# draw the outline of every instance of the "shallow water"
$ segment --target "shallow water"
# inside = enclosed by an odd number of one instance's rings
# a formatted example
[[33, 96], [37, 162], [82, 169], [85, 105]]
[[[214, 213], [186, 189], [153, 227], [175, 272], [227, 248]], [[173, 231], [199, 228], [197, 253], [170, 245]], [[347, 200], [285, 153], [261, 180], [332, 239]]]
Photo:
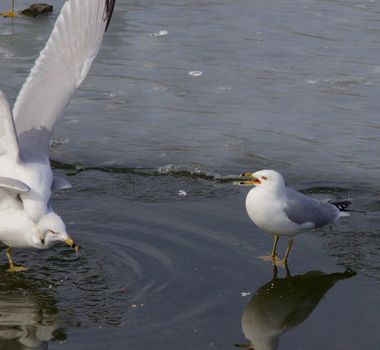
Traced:
[[[54, 195], [53, 204], [82, 248], [78, 256], [61, 245], [47, 251], [15, 251], [15, 260], [32, 268], [27, 273], [7, 275], [5, 259], [0, 271], [0, 349], [101, 349], [114, 348], [147, 349], [234, 349], [234, 344], [252, 344], [259, 349], [378, 349], [379, 339], [380, 256], [379, 231], [380, 193], [378, 183], [380, 172], [379, 102], [380, 86], [379, 41], [380, 3], [369, 1], [254, 1], [119, 1], [102, 49], [86, 80], [73, 98], [57, 128], [52, 155], [55, 173], [68, 176], [75, 189]], [[317, 197], [352, 197], [357, 213], [318, 233], [297, 236], [289, 261], [290, 276], [281, 267], [276, 278], [271, 265], [257, 258], [271, 250], [271, 238], [259, 231], [247, 218], [243, 204], [248, 188], [232, 184], [239, 173], [271, 167], [282, 172], [290, 186]], [[48, 36], [62, 2], [56, 0], [54, 15], [35, 19], [0, 19], [0, 67], [1, 87], [13, 102], [34, 61]], [[17, 8], [23, 8], [27, 0], [16, 1]], [[280, 242], [281, 253], [287, 242]]]

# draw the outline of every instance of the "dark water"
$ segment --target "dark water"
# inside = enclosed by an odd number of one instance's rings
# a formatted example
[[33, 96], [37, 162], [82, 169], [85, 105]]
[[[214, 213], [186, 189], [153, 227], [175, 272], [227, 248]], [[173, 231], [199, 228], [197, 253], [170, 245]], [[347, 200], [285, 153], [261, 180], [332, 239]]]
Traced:
[[[243, 348], [268, 349], [377, 349], [379, 344], [380, 250], [380, 192], [379, 188], [380, 130], [379, 111], [380, 79], [380, 3], [369, 1], [119, 1], [102, 49], [87, 79], [76, 93], [56, 131], [52, 156], [56, 174], [69, 176], [74, 190], [56, 194], [52, 203], [81, 247], [78, 257], [61, 245], [47, 251], [15, 251], [15, 260], [32, 268], [27, 273], [6, 274], [5, 257], [0, 272], [0, 349], [233, 349], [237, 343]], [[272, 265], [257, 258], [271, 250], [272, 240], [253, 225], [245, 214], [244, 201], [248, 189], [232, 184], [238, 173], [272, 167], [282, 173], [290, 186], [317, 197], [351, 197], [355, 208], [361, 211], [320, 232], [298, 236], [289, 261], [289, 273], [280, 267], [275, 277]], [[49, 33], [63, 1], [49, 1], [55, 5], [54, 15], [37, 19], [0, 19], [0, 86], [13, 102]], [[29, 2], [16, 0], [16, 8], [22, 8]], [[287, 242], [280, 242], [281, 253]]]

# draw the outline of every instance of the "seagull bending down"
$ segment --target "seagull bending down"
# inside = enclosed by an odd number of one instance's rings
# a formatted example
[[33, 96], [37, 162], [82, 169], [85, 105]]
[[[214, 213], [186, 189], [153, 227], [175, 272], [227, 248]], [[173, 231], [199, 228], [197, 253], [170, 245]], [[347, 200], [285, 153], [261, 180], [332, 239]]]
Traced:
[[272, 260], [275, 261], [277, 245], [280, 235], [287, 236], [289, 239], [287, 248], [283, 263], [287, 264], [287, 259], [293, 243], [293, 237], [303, 232], [320, 228], [337, 220], [341, 217], [350, 215], [343, 210], [352, 203], [347, 200], [334, 203], [327, 200], [317, 200], [307, 196], [290, 188], [286, 187], [283, 177], [277, 172], [273, 170], [264, 170], [253, 173], [246, 173], [241, 176], [249, 179], [239, 183], [243, 185], [256, 185], [249, 192], [246, 198], [246, 206], [247, 212], [252, 221], [261, 229], [265, 232], [274, 236], [274, 243], [271, 256]]
[[60, 217], [54, 212], [50, 203], [51, 193], [57, 190], [71, 188], [70, 184], [67, 180], [53, 176], [49, 160], [50, 142], [55, 124], [62, 113], [72, 94], [85, 78], [99, 50], [103, 35], [108, 26], [116, 0], [70, 0], [65, 3], [57, 20], [47, 44], [40, 54], [17, 98], [12, 113], [4, 95], [0, 90], [0, 241], [7, 246], [6, 253], [10, 265], [8, 271], [12, 272], [27, 270], [23, 266], [14, 266], [10, 253], [10, 248], [31, 248], [46, 249], [56, 242], [62, 241], [77, 250], [77, 246], [67, 233], [65, 225]]

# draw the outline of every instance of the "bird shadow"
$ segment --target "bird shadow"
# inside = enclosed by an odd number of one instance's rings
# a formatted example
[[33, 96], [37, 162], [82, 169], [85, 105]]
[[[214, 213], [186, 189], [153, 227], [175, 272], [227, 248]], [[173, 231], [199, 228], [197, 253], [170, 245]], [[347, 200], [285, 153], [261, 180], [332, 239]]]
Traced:
[[235, 347], [253, 350], [273, 350], [277, 349], [281, 335], [291, 330], [305, 321], [317, 306], [326, 293], [339, 281], [353, 277], [357, 274], [348, 268], [345, 272], [325, 273], [321, 271], [312, 271], [299, 275], [292, 276], [287, 265], [285, 265], [286, 277], [278, 277], [278, 270], [276, 265], [274, 265], [272, 279], [256, 290], [243, 311], [241, 323], [243, 333], [248, 342], [243, 344], [235, 344]]
[[48, 293], [49, 287], [46, 281], [40, 280], [18, 273], [7, 273], [3, 267], [0, 270], [0, 349], [33, 349], [38, 350], [47, 349], [48, 341], [61, 341], [67, 338], [65, 331], [59, 328], [59, 312], [56, 301], [52, 293]]

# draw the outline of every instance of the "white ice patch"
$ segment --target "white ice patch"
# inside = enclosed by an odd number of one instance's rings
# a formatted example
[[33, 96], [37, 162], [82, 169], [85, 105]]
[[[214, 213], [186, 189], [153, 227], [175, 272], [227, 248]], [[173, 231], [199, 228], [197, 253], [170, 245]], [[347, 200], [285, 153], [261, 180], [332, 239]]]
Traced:
[[190, 71], [187, 73], [191, 76], [197, 77], [202, 76], [203, 72], [201, 71]]
[[160, 31], [150, 34], [150, 36], [155, 37], [164, 36], [170, 33], [166, 30], [160, 30]]
[[187, 196], [187, 192], [183, 190], [179, 190], [177, 194], [182, 197], [186, 197]]

